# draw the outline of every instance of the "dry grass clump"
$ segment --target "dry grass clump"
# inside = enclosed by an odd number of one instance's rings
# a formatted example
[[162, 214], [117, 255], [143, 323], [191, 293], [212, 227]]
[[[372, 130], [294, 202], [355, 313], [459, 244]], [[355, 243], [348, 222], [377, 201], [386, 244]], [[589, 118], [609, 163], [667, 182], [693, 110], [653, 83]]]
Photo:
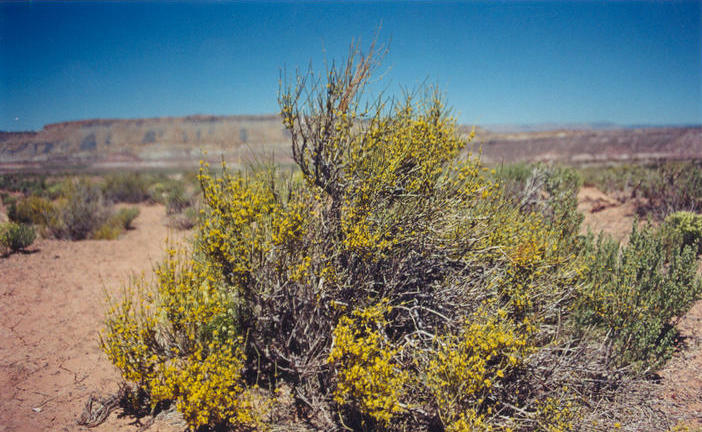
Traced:
[[[382, 99], [363, 106], [362, 92], [376, 64], [373, 49], [366, 57], [354, 51], [345, 64], [331, 67], [321, 79], [312, 74], [301, 76], [279, 96], [283, 124], [290, 132], [297, 170], [286, 174], [268, 166], [214, 177], [205, 164], [200, 173], [205, 213], [192, 249], [171, 247], [152, 284], [136, 280], [111, 305], [101, 337], [102, 347], [126, 380], [138, 388], [142, 403], [154, 411], [165, 404], [175, 404], [192, 428], [217, 427], [239, 430], [475, 431], [582, 430], [594, 421], [613, 427], [615, 416], [605, 409], [625, 383], [655, 365], [648, 354], [655, 335], [622, 328], [652, 316], [677, 317], [698, 291], [670, 298], [676, 305], [661, 303], [665, 293], [679, 293], [691, 264], [688, 251], [680, 259], [657, 256], [633, 265], [636, 253], [653, 248], [644, 238], [641, 247], [619, 253], [577, 235], [581, 218], [576, 211], [577, 176], [567, 169], [539, 168], [521, 191], [508, 194], [477, 159], [465, 154], [465, 145], [436, 93], [388, 106]], [[639, 289], [648, 292], [645, 302], [615, 323], [607, 318], [626, 310]], [[655, 276], [641, 280], [633, 271], [651, 263]], [[614, 276], [605, 276], [605, 261], [617, 267]], [[624, 281], [629, 297], [616, 298]], [[641, 342], [630, 346], [630, 336]]]

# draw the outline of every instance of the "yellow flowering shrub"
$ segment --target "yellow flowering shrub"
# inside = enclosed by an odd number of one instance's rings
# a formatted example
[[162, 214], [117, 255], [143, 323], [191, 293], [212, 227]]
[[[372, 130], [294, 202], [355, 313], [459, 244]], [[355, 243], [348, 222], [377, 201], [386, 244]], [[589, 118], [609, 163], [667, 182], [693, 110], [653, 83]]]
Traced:
[[265, 416], [266, 405], [253, 404], [250, 390], [242, 376], [246, 358], [241, 337], [237, 337], [230, 317], [231, 305], [225, 291], [220, 289], [221, 277], [216, 269], [204, 262], [188, 258], [185, 252], [174, 247], [168, 247], [166, 259], [156, 268], [156, 280], [152, 285], [139, 278], [128, 285], [121, 297], [112, 299], [107, 315], [105, 328], [101, 333], [101, 343], [110, 360], [121, 370], [124, 378], [139, 385], [140, 390], [144, 391], [152, 409], [162, 401], [173, 401], [191, 427], [196, 428], [204, 425], [225, 424], [259, 430]]
[[401, 370], [395, 358], [398, 354], [398, 349], [393, 347], [382, 334], [383, 328], [387, 323], [384, 316], [390, 309], [386, 301], [362, 310], [354, 310], [350, 316], [342, 317], [333, 332], [333, 343], [328, 361], [336, 369], [336, 386], [333, 399], [340, 405], [353, 404], [363, 413], [386, 425], [394, 416], [403, 412], [400, 400], [404, 385], [408, 379], [407, 373]]
[[[345, 65], [330, 67], [324, 79], [299, 77], [291, 88], [282, 88], [279, 99], [283, 124], [290, 134], [295, 171], [265, 166], [234, 172], [225, 167], [215, 174], [204, 163], [199, 174], [205, 208], [191, 250], [170, 249], [153, 282], [136, 284], [110, 309], [101, 342], [111, 361], [146, 394], [152, 409], [172, 402], [193, 428], [227, 427], [234, 430], [481, 431], [578, 430], [579, 412], [599, 405], [583, 399], [601, 397], [599, 370], [607, 370], [593, 340], [572, 328], [577, 295], [598, 290], [582, 290], [588, 272], [579, 249], [584, 244], [577, 233], [581, 219], [575, 211], [578, 180], [569, 171], [541, 169], [526, 196], [516, 199], [466, 146], [473, 133], [463, 137], [436, 94], [420, 100], [411, 98], [390, 107], [381, 100], [362, 105], [361, 93], [375, 64], [372, 56], [352, 55]], [[565, 385], [576, 387], [572, 399], [560, 396]]]

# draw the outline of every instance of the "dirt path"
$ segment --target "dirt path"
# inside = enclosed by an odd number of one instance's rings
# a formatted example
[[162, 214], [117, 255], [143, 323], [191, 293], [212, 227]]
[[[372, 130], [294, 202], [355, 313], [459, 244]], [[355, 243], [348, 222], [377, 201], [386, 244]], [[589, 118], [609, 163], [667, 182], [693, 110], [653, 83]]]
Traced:
[[[135, 228], [115, 241], [90, 241], [73, 242], [41, 239], [32, 246], [37, 251], [30, 254], [16, 254], [0, 260], [0, 389], [0, 431], [67, 431], [84, 430], [75, 423], [92, 392], [107, 393], [116, 391], [120, 377], [98, 346], [97, 333], [103, 319], [105, 291], [116, 292], [132, 273], [151, 272], [152, 265], [160, 259], [169, 230], [165, 227], [165, 209], [161, 206], [140, 206], [141, 214], [135, 221]], [[119, 419], [113, 414], [108, 423], [94, 430], [137, 429], [128, 425], [128, 419]]]

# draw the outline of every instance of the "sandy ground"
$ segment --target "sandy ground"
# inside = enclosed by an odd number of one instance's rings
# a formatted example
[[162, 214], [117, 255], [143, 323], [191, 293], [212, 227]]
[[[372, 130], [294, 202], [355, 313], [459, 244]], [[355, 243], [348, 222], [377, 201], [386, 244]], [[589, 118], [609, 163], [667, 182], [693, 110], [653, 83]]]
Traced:
[[[151, 272], [152, 266], [161, 258], [169, 231], [165, 225], [165, 209], [161, 206], [140, 206], [141, 214], [134, 222], [135, 228], [115, 241], [75, 241], [39, 240], [32, 247], [32, 254], [16, 254], [0, 259], [0, 389], [0, 431], [65, 431], [88, 430], [77, 425], [76, 421], [91, 393], [108, 394], [117, 390], [120, 377], [99, 348], [97, 332], [104, 316], [105, 291], [118, 292], [130, 275]], [[129, 426], [130, 419], [119, 419], [114, 413], [108, 422], [93, 430], [137, 430], [135, 425]], [[171, 236], [183, 236], [172, 232]]]
[[[90, 394], [109, 395], [117, 390], [121, 378], [98, 346], [97, 332], [103, 319], [105, 291], [116, 293], [130, 275], [142, 273], [149, 275], [153, 266], [163, 254], [165, 240], [170, 233], [165, 224], [165, 212], [162, 206], [141, 206], [141, 213], [135, 222], [135, 228], [116, 241], [88, 241], [76, 242], [40, 240], [33, 247], [32, 253], [16, 254], [0, 259], [0, 389], [0, 431], [74, 431], [87, 430], [76, 423]], [[680, 324], [687, 348], [679, 352], [660, 374], [662, 378], [659, 395], [672, 402], [674, 410], [671, 414], [702, 422], [702, 343], [702, 302], [695, 305]], [[596, 232], [602, 230], [623, 239], [630, 229], [635, 214], [633, 205], [619, 203], [593, 188], [584, 188], [579, 195], [580, 209], [585, 215], [585, 224]], [[137, 431], [141, 426], [131, 418], [120, 417], [118, 410], [94, 431]], [[185, 428], [175, 415], [167, 414], [159, 417], [148, 430], [159, 432], [181, 431]], [[171, 232], [171, 237], [184, 235]]]

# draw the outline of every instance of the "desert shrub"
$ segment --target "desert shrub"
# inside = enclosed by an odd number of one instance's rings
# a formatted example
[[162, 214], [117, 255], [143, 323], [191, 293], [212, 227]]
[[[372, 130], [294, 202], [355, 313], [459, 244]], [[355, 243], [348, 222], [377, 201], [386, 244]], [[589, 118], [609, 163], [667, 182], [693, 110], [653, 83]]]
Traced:
[[[569, 251], [563, 245], [574, 229], [560, 222], [561, 181], [544, 181], [553, 201], [542, 215], [537, 205], [526, 211], [510, 204], [477, 159], [459, 156], [464, 146], [440, 99], [431, 94], [417, 103], [411, 98], [391, 108], [379, 103], [367, 111], [358, 110], [360, 92], [372, 64], [366, 59], [340, 73], [333, 72], [308, 105], [299, 105], [295, 89], [280, 95], [283, 123], [290, 130], [298, 172], [285, 177], [269, 167], [215, 177], [204, 167], [200, 176], [206, 212], [192, 258], [166, 265], [171, 276], [160, 280], [137, 302], [122, 304], [108, 321], [102, 344], [127, 380], [139, 383], [151, 396], [152, 404], [165, 399], [174, 400], [194, 427], [207, 423], [241, 424], [251, 410], [237, 402], [257, 381], [274, 390], [283, 383], [293, 388], [299, 408], [316, 428], [335, 429], [345, 423], [353, 428], [418, 429], [434, 424], [457, 430], [480, 423], [486, 427], [504, 424], [510, 413], [535, 411], [540, 394], [515, 395], [516, 387], [526, 375], [529, 354], [553, 339], [557, 317], [574, 273]], [[212, 385], [229, 395], [192, 408], [189, 386], [206, 387]], [[191, 379], [178, 382], [170, 377], [192, 374], [214, 380], [202, 367], [225, 371], [233, 380], [225, 386]], [[458, 377], [472, 380], [466, 387], [447, 390], [441, 385]], [[219, 358], [214, 345], [231, 343], [233, 359]], [[156, 312], [131, 317], [142, 303]], [[130, 328], [124, 333], [145, 335], [124, 340], [120, 328]]]
[[197, 225], [200, 219], [200, 209], [196, 206], [190, 206], [180, 213], [170, 215], [169, 217], [168, 226], [180, 230], [187, 230], [191, 229]]
[[661, 230], [664, 244], [671, 246], [675, 246], [675, 236], [679, 234], [682, 246], [689, 246], [696, 250], [698, 254], [702, 252], [702, 215], [684, 211], [680, 211], [668, 215], [664, 221]]
[[35, 195], [42, 196], [47, 187], [47, 179], [45, 175], [21, 174], [6, 174], [4, 175], [0, 175], [0, 189], [7, 190], [13, 192], [20, 192], [26, 196]]
[[586, 254], [588, 261], [584, 291], [577, 304], [575, 318], [578, 322], [577, 327], [582, 328], [592, 325], [599, 328], [610, 345], [610, 360], [621, 366], [632, 365], [641, 370], [654, 369], [662, 364], [670, 355], [676, 333], [674, 324], [691, 306], [693, 301], [699, 297], [702, 287], [695, 275], [697, 267], [695, 251], [689, 246], [673, 248], [667, 251], [658, 231], [649, 225], [641, 229], [636, 222], [632, 229], [628, 244], [623, 246], [611, 239], [603, 237], [588, 242]]
[[650, 176], [656, 170], [655, 166], [648, 166], [632, 164], [620, 164], [622, 165], [608, 166], [586, 167], [579, 170], [583, 179], [584, 185], [596, 188], [606, 193], [616, 196], [621, 199], [626, 199], [638, 196], [641, 186]]
[[138, 216], [140, 212], [139, 208], [135, 207], [129, 207], [127, 208], [123, 208], [118, 210], [111, 218], [115, 220], [119, 226], [126, 230], [133, 228], [132, 223]]
[[702, 167], [699, 162], [668, 162], [657, 168], [641, 185], [641, 194], [647, 201], [646, 205], [642, 207], [641, 211], [653, 212], [654, 216], [662, 218], [671, 213], [678, 211], [687, 211], [698, 212], [702, 211]]
[[106, 199], [115, 202], [137, 203], [147, 201], [150, 197], [149, 188], [155, 181], [152, 176], [135, 172], [126, 172], [124, 173], [110, 174], [104, 177], [103, 191]]
[[524, 190], [527, 180], [531, 177], [534, 165], [526, 163], [514, 163], [512, 164], [504, 164], [500, 165], [494, 169], [494, 174], [496, 181], [500, 183], [506, 197], [511, 197], [518, 203]]
[[110, 215], [110, 210], [103, 197], [100, 186], [84, 178], [76, 178], [67, 183], [65, 195], [59, 202], [60, 222], [50, 228], [53, 234], [58, 238], [66, 238], [74, 240], [80, 240], [88, 238], [93, 232], [103, 225]]
[[19, 200], [8, 208], [8, 217], [12, 220], [19, 223], [49, 226], [55, 223], [55, 219], [58, 217], [58, 213], [52, 202], [45, 198], [37, 196], [30, 196]]
[[185, 209], [190, 206], [191, 202], [185, 187], [182, 183], [178, 182], [173, 184], [166, 193], [165, 198], [166, 211], [168, 215], [179, 214]]
[[36, 238], [36, 233], [33, 227], [25, 224], [10, 222], [0, 225], [0, 246], [1, 246], [11, 252], [16, 252], [24, 250], [32, 244]]
[[116, 240], [125, 230], [118, 224], [108, 219], [107, 221], [95, 229], [90, 235], [90, 239], [101, 240]]
[[[616, 326], [593, 312], [609, 306], [622, 281], [630, 284], [648, 306], [635, 316], [653, 325], [653, 316], [678, 316], [683, 302], [676, 277], [688, 277], [689, 251], [667, 262], [646, 258], [655, 276], [636, 276], [637, 265], [609, 257], [620, 268], [610, 277], [603, 267], [605, 257], [588, 261], [593, 254], [620, 256], [577, 235], [581, 217], [575, 210], [580, 177], [566, 168], [539, 166], [531, 171], [517, 202], [479, 161], [464, 152], [465, 144], [436, 92], [388, 105], [382, 99], [362, 107], [362, 93], [376, 58], [353, 55], [340, 68], [332, 65], [321, 81], [312, 74], [300, 77], [279, 96], [283, 124], [290, 133], [296, 170], [290, 174], [269, 166], [256, 166], [240, 173], [223, 168], [217, 176], [204, 163], [199, 173], [204, 212], [192, 249], [170, 248], [154, 282], [133, 281], [120, 297], [113, 299], [101, 337], [102, 347], [124, 378], [140, 388], [150, 408], [172, 402], [193, 428], [204, 426], [238, 429], [295, 429], [372, 431], [579, 430], [581, 418], [607, 404], [602, 402], [620, 364], [648, 361], [652, 340], [628, 314], [612, 332], [615, 359], [602, 358], [596, 336], [582, 328]], [[626, 257], [657, 249], [636, 232]], [[676, 304], [658, 304], [664, 293]], [[289, 389], [293, 401], [280, 396]]]
[[113, 240], [118, 238], [124, 231], [132, 228], [132, 222], [140, 213], [139, 209], [135, 207], [131, 207], [129, 208], [122, 208], [108, 217], [106, 221], [91, 234], [91, 238], [99, 240]]

